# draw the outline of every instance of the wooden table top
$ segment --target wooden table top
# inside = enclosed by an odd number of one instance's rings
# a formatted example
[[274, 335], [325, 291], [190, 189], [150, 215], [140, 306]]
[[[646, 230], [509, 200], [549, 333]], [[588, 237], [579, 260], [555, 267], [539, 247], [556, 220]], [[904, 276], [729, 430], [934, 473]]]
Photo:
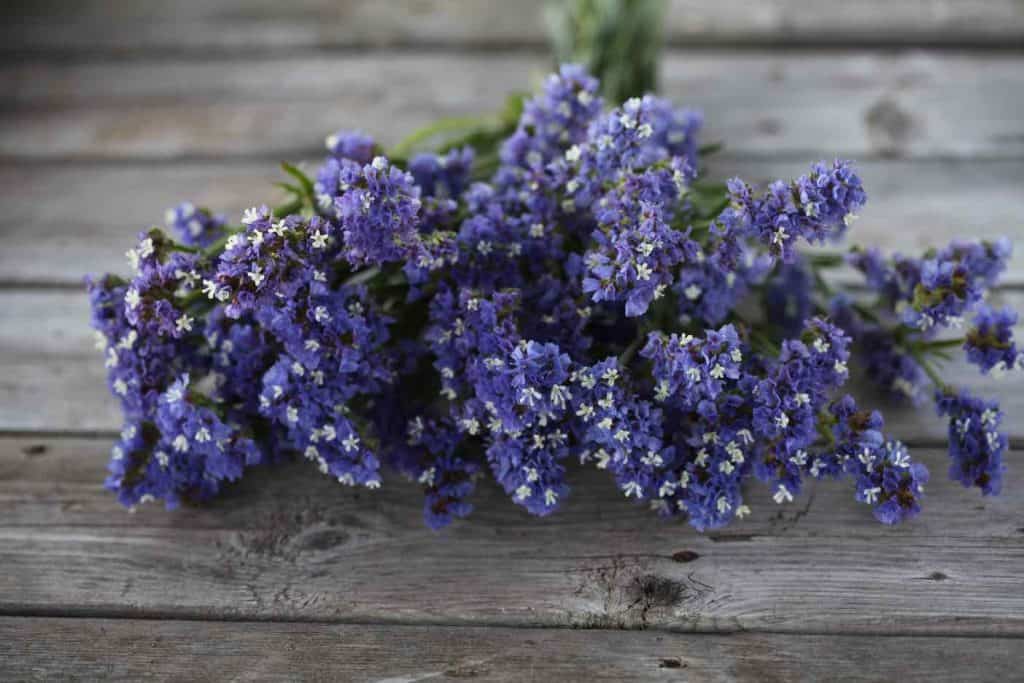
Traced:
[[[377, 492], [353, 492], [298, 464], [253, 473], [208, 507], [172, 512], [148, 505], [129, 515], [102, 487], [105, 463], [120, 422], [105, 389], [103, 362], [93, 347], [81, 274], [128, 268], [122, 256], [138, 231], [162, 220], [164, 208], [186, 199], [230, 213], [273, 198], [279, 159], [315, 161], [326, 132], [359, 126], [386, 144], [438, 116], [491, 111], [510, 89], [528, 89], [548, 67], [536, 0], [526, 2], [311, 0], [287, 3], [199, 0], [150, 6], [124, 0], [44, 1], [0, 9], [0, 379], [0, 678], [431, 680], [474, 677], [481, 680], [1013, 680], [1024, 668], [1024, 469], [1011, 451], [1003, 496], [987, 499], [946, 479], [945, 424], [930, 412], [883, 403], [888, 425], [933, 472], [921, 518], [894, 529], [877, 524], [843, 484], [816, 484], [790, 505], [776, 506], [764, 489], [751, 490], [752, 517], [704, 536], [629, 504], [597, 472], [573, 470], [577, 494], [563, 512], [546, 519], [530, 518], [491, 484], [481, 486], [474, 515], [437, 535], [423, 527], [417, 487], [395, 480]], [[709, 172], [761, 180], [798, 173], [813, 160], [838, 156], [857, 160], [870, 200], [851, 236], [859, 243], [912, 252], [959, 237], [1011, 236], [1020, 243], [997, 297], [1024, 311], [1024, 7], [1013, 0], [823, 0], [815, 3], [671, 0], [662, 91], [676, 101], [705, 110], [708, 139], [727, 142]], [[948, 368], [949, 379], [1001, 399], [1015, 452], [1024, 442], [1024, 377], [992, 384], [961, 363]]]

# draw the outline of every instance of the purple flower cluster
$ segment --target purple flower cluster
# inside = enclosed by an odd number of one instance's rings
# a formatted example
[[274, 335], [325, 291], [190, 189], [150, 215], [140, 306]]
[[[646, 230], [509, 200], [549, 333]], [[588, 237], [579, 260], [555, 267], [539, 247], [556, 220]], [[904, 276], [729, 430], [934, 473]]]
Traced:
[[[959, 345], [983, 371], [997, 373], [1024, 365], [1012, 335], [1016, 314], [983, 303], [1009, 255], [1008, 243], [957, 243], [918, 259], [855, 250], [847, 260], [867, 278], [869, 296], [834, 291], [820, 271], [827, 259], [798, 247], [839, 239], [866, 198], [849, 162], [816, 163], [806, 175], [757, 190], [737, 179], [722, 187], [699, 177], [701, 115], [648, 95], [605, 110], [594, 78], [571, 64], [548, 78], [540, 95], [526, 102], [515, 132], [499, 145], [479, 143], [393, 160], [366, 134], [342, 131], [327, 138], [327, 156], [313, 180], [291, 165], [293, 201], [279, 209], [252, 207], [231, 227], [225, 218], [183, 203], [166, 216], [179, 243], [157, 230], [144, 233], [128, 255], [135, 271], [128, 280], [111, 275], [88, 279], [93, 326], [126, 421], [106, 483], [127, 506], [158, 498], [172, 506], [206, 500], [253, 466], [303, 460], [340, 483], [375, 489], [396, 472], [422, 490], [424, 520], [435, 530], [470, 514], [477, 481], [489, 475], [516, 505], [537, 516], [555, 512], [570, 495], [574, 462], [607, 471], [621, 495], [706, 531], [751, 513], [743, 488], [751, 476], [765, 483], [778, 505], [793, 501], [809, 478], [846, 477], [881, 522], [892, 524], [917, 515], [928, 473], [899, 442], [884, 435], [881, 414], [858, 410], [853, 397], [837, 395], [851, 373], [864, 370], [890, 388], [918, 396], [931, 380], [941, 414], [950, 417], [951, 476], [988, 493], [998, 492], [1006, 442], [998, 406], [944, 386], [933, 365]], [[964, 340], [940, 338], [938, 332], [964, 318], [973, 320]]]
[[185, 202], [167, 210], [165, 217], [165, 223], [167, 228], [175, 232], [183, 245], [198, 247], [207, 247], [225, 235], [226, 217], [222, 215], [214, 215], [208, 209], [198, 208], [190, 202]]

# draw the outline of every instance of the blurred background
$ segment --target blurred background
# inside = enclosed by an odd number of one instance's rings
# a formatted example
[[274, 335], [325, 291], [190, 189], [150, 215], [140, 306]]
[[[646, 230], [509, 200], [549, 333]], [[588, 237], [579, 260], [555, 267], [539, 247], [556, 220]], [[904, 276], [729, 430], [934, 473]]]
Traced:
[[[116, 409], [106, 398], [102, 366], [92, 348], [81, 278], [85, 272], [128, 270], [123, 255], [138, 231], [163, 221], [164, 209], [184, 200], [235, 216], [250, 204], [278, 201], [279, 160], [316, 160], [326, 135], [340, 128], [361, 128], [387, 145], [440, 117], [482, 114], [500, 109], [509, 91], [531, 89], [553, 65], [551, 35], [561, 55], [573, 53], [573, 25], [572, 6], [535, 0], [293, 0], [185, 0], [174, 2], [36, 0], [4, 3], [0, 23], [0, 245], [0, 371], [3, 395], [0, 429], [107, 432], [118, 428]], [[726, 143], [707, 168], [712, 177], [741, 173], [752, 181], [795, 175], [819, 158], [844, 157], [857, 160], [871, 199], [853, 235], [858, 242], [905, 250], [946, 243], [953, 235], [1024, 237], [1024, 5], [1018, 0], [761, 0], [669, 0], [656, 24], [663, 29], [664, 49], [654, 70], [637, 72], [625, 80], [657, 82], [660, 94], [705, 113], [704, 141]], [[654, 59], [658, 40], [613, 45], [597, 27], [601, 55], [581, 54], [613, 71]], [[1012, 291], [1024, 283], [1024, 250], [1018, 250], [1007, 278]], [[628, 8], [611, 25], [635, 20], [650, 2], [611, 3]]]

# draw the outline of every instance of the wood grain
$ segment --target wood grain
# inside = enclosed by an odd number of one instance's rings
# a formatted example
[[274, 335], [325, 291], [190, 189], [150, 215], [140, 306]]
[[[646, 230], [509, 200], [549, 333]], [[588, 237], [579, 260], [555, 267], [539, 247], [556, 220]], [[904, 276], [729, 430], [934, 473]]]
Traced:
[[[0, 110], [0, 156], [19, 159], [221, 159], [237, 157], [294, 158], [317, 153], [323, 136], [341, 127], [363, 127], [387, 145], [440, 116], [487, 113], [499, 108], [509, 90], [532, 88], [534, 78], [550, 68], [541, 57], [515, 52], [460, 56], [432, 51], [377, 55], [333, 54], [310, 57], [184, 61], [105, 61], [75, 65], [18, 60], [0, 70], [0, 83], [11, 103]], [[664, 62], [663, 94], [681, 104], [703, 109], [708, 123], [705, 139], [726, 141], [732, 154], [800, 158], [823, 155], [935, 158], [1019, 158], [1024, 152], [1024, 128], [1018, 113], [1024, 103], [1024, 72], [1016, 55], [918, 51], [895, 54], [863, 51], [739, 52], [669, 51]]]
[[[0, 283], [27, 285], [78, 284], [84, 272], [127, 272], [125, 253], [141, 230], [162, 222], [164, 210], [185, 199], [224, 213], [236, 221], [245, 207], [264, 202], [273, 203], [282, 197], [271, 185], [283, 177], [271, 161], [236, 162], [179, 162], [158, 165], [118, 164], [109, 166], [0, 164], [0, 232], [4, 243], [0, 253]], [[1024, 160], [947, 162], [869, 161], [858, 164], [870, 201], [850, 233], [849, 242], [912, 253], [943, 245], [955, 238], [991, 239], [1005, 234], [1019, 243], [1024, 239], [1024, 194], [1020, 191]], [[813, 157], [799, 160], [711, 159], [707, 176], [723, 179], [737, 174], [754, 182], [793, 177], [805, 171]], [[1003, 279], [1004, 283], [1024, 284], [1024, 249], [1017, 250]], [[102, 197], [119, 197], [119, 201], [98, 201]], [[310, 161], [305, 167], [312, 172], [318, 164]]]
[[[248, 52], [284, 49], [423, 46], [448, 47], [539, 46], [544, 40], [541, 10], [544, 0], [519, 0], [513, 4], [499, 0], [410, 0], [382, 3], [371, 0], [299, 0], [284, 6], [269, 1], [205, 0], [140, 5], [129, 0], [90, 0], [69, 6], [56, 0], [11, 3], [1, 31], [3, 51], [51, 53], [128, 52]], [[812, 12], [801, 0], [767, 0], [753, 4], [739, 0], [722, 0], [712, 3], [695, 0], [670, 0], [664, 28], [669, 43], [687, 45], [816, 45], [831, 44], [912, 45], [916, 44], [998, 46], [1013, 47], [1024, 35], [1024, 10], [1012, 0], [864, 0], [854, 3], [833, 0], [816, 3]]]
[[935, 472], [922, 518], [896, 528], [881, 527], [842, 483], [818, 483], [791, 505], [776, 506], [762, 486], [751, 486], [747, 496], [754, 515], [724, 531], [700, 536], [681, 523], [664, 522], [621, 498], [603, 472], [570, 468], [575, 493], [563, 511], [544, 519], [531, 518], [488, 482], [481, 482], [475, 515], [438, 535], [424, 528], [416, 486], [390, 479], [378, 492], [353, 492], [314, 472], [304, 463], [251, 472], [226, 495], [204, 508], [170, 512], [148, 505], [129, 515], [99, 485], [108, 445], [107, 440], [33, 437], [0, 439], [0, 613], [11, 615], [66, 615], [119, 617], [318, 620], [337, 622], [659, 629], [708, 632], [748, 631], [887, 634], [1024, 635], [1024, 601], [1019, 574], [1024, 557], [1020, 512], [1024, 503], [1024, 469], [1010, 465], [1003, 497], [984, 498], [944, 478], [945, 452], [920, 448], [914, 454]]
[[1011, 680], [1024, 662], [1019, 640], [1007, 638], [943, 638], [855, 636], [783, 636], [772, 634], [697, 635], [693, 634], [573, 630], [240, 622], [218, 623], [186, 621], [92, 620], [39, 618], [0, 618], [0, 667], [10, 679], [111, 680], [279, 680], [412, 681], [467, 678], [494, 681], [807, 681], [816, 680], [871, 681], [894, 679], [908, 682]]

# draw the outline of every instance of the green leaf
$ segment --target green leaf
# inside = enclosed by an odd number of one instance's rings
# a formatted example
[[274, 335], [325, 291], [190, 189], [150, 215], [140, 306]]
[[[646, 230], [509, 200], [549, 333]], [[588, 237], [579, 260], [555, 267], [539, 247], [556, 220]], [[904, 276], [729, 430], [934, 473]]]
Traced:
[[313, 181], [296, 166], [288, 162], [282, 162], [281, 167], [286, 173], [296, 179], [302, 189], [302, 193], [312, 200], [315, 194]]

